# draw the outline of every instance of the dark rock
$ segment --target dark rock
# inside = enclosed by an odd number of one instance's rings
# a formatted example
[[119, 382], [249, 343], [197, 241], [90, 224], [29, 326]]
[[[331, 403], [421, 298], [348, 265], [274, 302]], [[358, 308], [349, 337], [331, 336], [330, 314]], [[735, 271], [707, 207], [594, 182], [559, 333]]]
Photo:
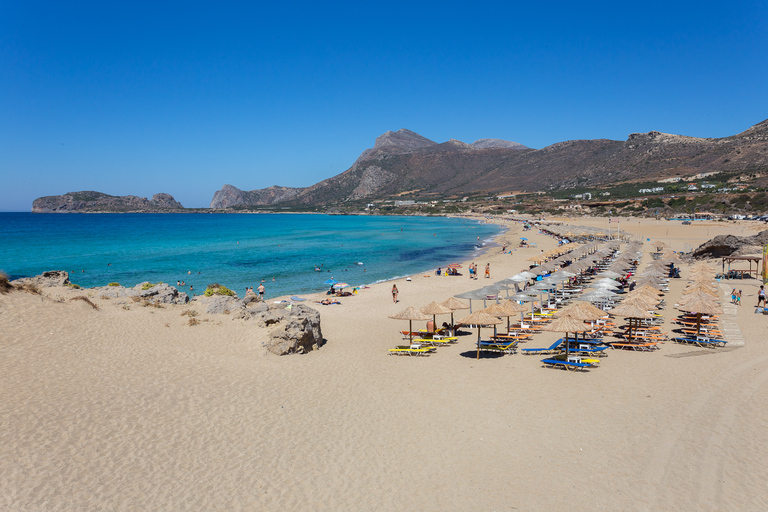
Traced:
[[732, 255], [741, 249], [750, 246], [757, 246], [761, 247], [768, 243], [768, 230], [764, 230], [756, 235], [747, 237], [740, 237], [733, 235], [719, 235], [699, 246], [693, 251], [692, 256], [697, 259], [710, 258], [719, 258]]

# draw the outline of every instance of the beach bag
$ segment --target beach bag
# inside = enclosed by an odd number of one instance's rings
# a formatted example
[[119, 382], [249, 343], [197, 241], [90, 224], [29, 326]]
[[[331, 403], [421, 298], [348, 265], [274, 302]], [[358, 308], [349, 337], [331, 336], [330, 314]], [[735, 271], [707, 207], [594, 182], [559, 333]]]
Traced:
[[758, 308], [760, 307], [756, 308], [755, 313], [756, 314], [760, 313], [761, 314], [765, 314], [765, 309], [763, 308]]

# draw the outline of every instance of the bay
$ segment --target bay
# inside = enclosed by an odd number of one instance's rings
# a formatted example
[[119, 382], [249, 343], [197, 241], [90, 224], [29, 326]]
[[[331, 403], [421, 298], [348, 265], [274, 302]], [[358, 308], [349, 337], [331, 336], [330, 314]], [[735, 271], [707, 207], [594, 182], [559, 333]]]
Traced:
[[72, 282], [84, 287], [104, 286], [114, 281], [128, 288], [145, 281], [186, 284], [179, 289], [189, 294], [202, 293], [208, 284], [218, 283], [232, 289], [242, 297], [248, 285], [256, 288], [263, 279], [268, 297], [316, 292], [329, 288], [323, 282], [331, 278], [358, 286], [426, 271], [451, 262], [469, 258], [499, 233], [500, 227], [475, 220], [439, 217], [365, 216], [336, 216], [301, 214], [56, 214], [0, 213], [0, 269], [14, 278], [33, 276], [49, 270], [68, 270]]

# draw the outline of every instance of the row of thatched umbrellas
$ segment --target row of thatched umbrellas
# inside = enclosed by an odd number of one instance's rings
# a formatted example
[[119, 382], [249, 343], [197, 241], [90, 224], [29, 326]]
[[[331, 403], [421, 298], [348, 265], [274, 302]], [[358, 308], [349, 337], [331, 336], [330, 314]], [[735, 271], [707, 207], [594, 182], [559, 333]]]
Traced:
[[[529, 308], [516, 302], [534, 302], [533, 296], [526, 294], [517, 294], [500, 303], [494, 303], [477, 312], [471, 312], [471, 300], [484, 300], [496, 296], [503, 289], [509, 289], [516, 283], [526, 282], [538, 275], [531, 272], [521, 272], [521, 273], [487, 287], [457, 295], [457, 297], [470, 300], [469, 306], [453, 298], [441, 303], [433, 302], [418, 310], [411, 307], [389, 318], [409, 321], [409, 341], [412, 341], [412, 321], [424, 321], [432, 319], [434, 325], [436, 314], [451, 314], [451, 323], [454, 323], [453, 312], [459, 309], [470, 309], [470, 314], [459, 321], [462, 325], [478, 325], [477, 349], [479, 358], [481, 330], [482, 326], [495, 326], [503, 322], [502, 318], [507, 317], [507, 330], [509, 330], [509, 318], [518, 314], [523, 318], [523, 314]], [[605, 316], [605, 312], [585, 302], [568, 308], [571, 314], [567, 314], [548, 325], [543, 326], [542, 330], [558, 332], [564, 332], [566, 336], [566, 350], [568, 350], [567, 336], [569, 332], [578, 333], [592, 329], [583, 322], [596, 320]], [[570, 258], [583, 258], [594, 255], [587, 263], [599, 261], [612, 254], [618, 245], [613, 244], [602, 253], [594, 243], [588, 247], [582, 246], [571, 252]], [[578, 274], [561, 271], [550, 275], [549, 282], [529, 291], [538, 294], [548, 293], [553, 287], [553, 283], [564, 281]], [[557, 251], [557, 255], [562, 255], [564, 251]], [[581, 271], [583, 269], [574, 267], [573, 270]], [[542, 273], [546, 269], [537, 268]], [[546, 256], [555, 256], [554, 252]]]

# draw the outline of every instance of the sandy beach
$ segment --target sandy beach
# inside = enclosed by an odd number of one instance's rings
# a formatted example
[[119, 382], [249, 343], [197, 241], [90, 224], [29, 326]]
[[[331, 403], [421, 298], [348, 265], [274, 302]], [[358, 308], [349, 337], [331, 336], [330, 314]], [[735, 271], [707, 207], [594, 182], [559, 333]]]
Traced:
[[[475, 359], [475, 332], [425, 358], [389, 356], [408, 323], [387, 318], [409, 306], [419, 307], [509, 277], [529, 267], [527, 258], [558, 246], [555, 239], [507, 222], [508, 231], [496, 239], [514, 248], [521, 235], [538, 245], [504, 254], [495, 246], [476, 259], [481, 278], [470, 280], [463, 261], [462, 277], [421, 274], [397, 280], [399, 303], [392, 302], [391, 282], [373, 285], [336, 305], [310, 304], [320, 310], [325, 346], [308, 354], [278, 357], [265, 351], [266, 330], [225, 315], [199, 315], [200, 325], [188, 326], [187, 306], [142, 307], [93, 298], [99, 309], [69, 298], [89, 292], [64, 288], [45, 288], [43, 297], [16, 291], [0, 297], [0, 511], [259, 510], [498, 510], [758, 511], [768, 509], [768, 412], [763, 405], [768, 399], [768, 316], [754, 314], [758, 279], [720, 283], [723, 327], [728, 326], [728, 346], [712, 350], [667, 342], [656, 353], [610, 351], [597, 369], [582, 373], [543, 368], [540, 357], [519, 354]], [[664, 241], [677, 251], [689, 250], [720, 233], [755, 234], [765, 226], [746, 222], [697, 222], [690, 226], [664, 220], [622, 219], [620, 229], [637, 240]], [[689, 266], [682, 264], [682, 279], [671, 280], [663, 331], [671, 331]], [[541, 332], [524, 346], [547, 346], [561, 335]], [[563, 222], [604, 228], [607, 219], [578, 218]], [[742, 307], [729, 304], [732, 287], [743, 289]], [[646, 242], [640, 268], [650, 262], [651, 244]], [[488, 262], [492, 279], [481, 277]]]

